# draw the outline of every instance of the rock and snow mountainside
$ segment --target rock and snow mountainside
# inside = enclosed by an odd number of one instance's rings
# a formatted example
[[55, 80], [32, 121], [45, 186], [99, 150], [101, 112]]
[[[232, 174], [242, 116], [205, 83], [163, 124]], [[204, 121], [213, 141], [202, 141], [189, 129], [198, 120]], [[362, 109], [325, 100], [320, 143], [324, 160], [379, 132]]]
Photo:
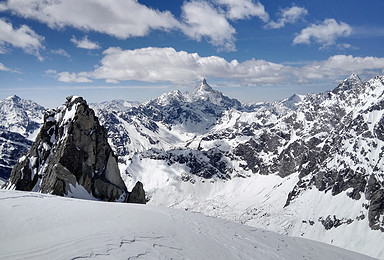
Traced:
[[139, 179], [144, 185], [150, 204], [186, 209], [197, 212], [275, 231], [282, 234], [313, 239], [384, 259], [384, 187], [383, 164], [384, 138], [384, 76], [376, 77], [363, 83], [357, 75], [351, 75], [332, 91], [320, 94], [296, 95], [279, 102], [245, 105], [214, 90], [203, 79], [192, 92], [183, 93], [176, 91], [164, 94], [158, 98], [141, 104], [132, 104], [116, 101], [93, 105], [101, 123], [107, 130], [109, 143], [118, 156], [121, 175], [127, 187], [132, 188]]
[[351, 75], [332, 91], [304, 96], [295, 95], [281, 102], [241, 105], [238, 101], [230, 99], [209, 87], [205, 81], [200, 82], [195, 90], [184, 94], [177, 91], [165, 94], [158, 98], [124, 111], [97, 110], [96, 112], [108, 130], [112, 146], [122, 159], [120, 166], [125, 183], [130, 187], [138, 180], [142, 180], [151, 203], [190, 210], [228, 219], [254, 226], [266, 228], [283, 234], [306, 237], [372, 255], [384, 259], [384, 250], [376, 246], [384, 242], [384, 190], [383, 186], [384, 118], [384, 77], [377, 77], [363, 83], [357, 75]]
[[35, 193], [0, 190], [0, 259], [7, 259], [138, 259], [232, 259], [296, 259], [363, 260], [374, 259], [363, 255], [321, 243], [300, 238], [293, 238], [282, 236], [272, 232], [247, 226], [194, 213], [149, 205], [91, 202]]
[[[14, 189], [26, 191], [33, 191], [63, 196], [92, 199], [96, 198], [109, 201], [129, 201], [129, 195], [120, 174], [116, 157], [108, 143], [106, 131], [100, 124], [93, 111], [81, 97], [72, 96], [67, 98], [67, 102], [56, 109], [47, 110], [44, 115], [44, 123], [35, 141], [27, 154], [20, 158], [12, 170], [11, 175], [4, 187], [8, 189]], [[143, 186], [139, 184], [136, 189], [141, 190]]]
[[27, 152], [37, 134], [42, 122], [44, 110], [43, 107], [29, 100], [24, 100], [17, 96], [12, 96], [0, 101], [0, 175], [0, 179], [6, 180], [10, 175], [13, 166], [21, 155]]

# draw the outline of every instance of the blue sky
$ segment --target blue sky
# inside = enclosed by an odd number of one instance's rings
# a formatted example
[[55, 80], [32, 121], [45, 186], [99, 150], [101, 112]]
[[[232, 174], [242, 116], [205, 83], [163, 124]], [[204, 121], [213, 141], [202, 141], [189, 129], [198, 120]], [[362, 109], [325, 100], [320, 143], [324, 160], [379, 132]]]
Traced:
[[270, 101], [283, 99], [295, 93], [301, 94], [322, 92], [333, 88], [342, 80], [352, 73], [357, 73], [364, 80], [384, 73], [384, 20], [382, 15], [384, 1], [380, 0], [332, 0], [315, 1], [301, 0], [293, 2], [280, 0], [257, 1], [253, 0], [143, 0], [139, 1], [129, 0], [9, 0], [0, 2], [0, 99], [14, 94], [33, 100], [47, 107], [54, 107], [64, 102], [66, 96], [73, 94], [82, 96], [90, 102], [118, 99], [144, 101], [158, 96], [162, 93], [178, 89], [182, 91], [192, 90], [201, 77], [205, 77], [211, 86], [244, 102]]

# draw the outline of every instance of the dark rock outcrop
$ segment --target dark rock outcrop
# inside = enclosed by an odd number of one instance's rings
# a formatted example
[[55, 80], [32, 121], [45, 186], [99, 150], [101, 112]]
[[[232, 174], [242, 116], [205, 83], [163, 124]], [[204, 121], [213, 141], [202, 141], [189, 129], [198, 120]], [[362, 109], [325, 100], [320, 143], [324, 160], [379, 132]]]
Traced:
[[130, 203], [146, 204], [146, 200], [145, 193], [143, 186], [143, 185], [139, 180], [134, 187], [129, 195], [129, 197], [127, 202]]
[[66, 103], [56, 109], [46, 111], [43, 125], [40, 132], [27, 155], [21, 158], [14, 167], [10, 177], [5, 186], [5, 188], [29, 191], [35, 191], [63, 196], [77, 197], [79, 193], [86, 191], [95, 198], [107, 201], [126, 201], [128, 196], [127, 189], [120, 175], [116, 157], [108, 143], [106, 130], [100, 124], [93, 111], [81, 97], [68, 97]]

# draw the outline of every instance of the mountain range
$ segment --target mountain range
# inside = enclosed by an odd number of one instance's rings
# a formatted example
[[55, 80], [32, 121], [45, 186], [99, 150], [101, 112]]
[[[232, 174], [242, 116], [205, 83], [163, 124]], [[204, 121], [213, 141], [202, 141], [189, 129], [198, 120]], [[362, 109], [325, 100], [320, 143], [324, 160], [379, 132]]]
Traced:
[[[132, 189], [137, 181], [143, 182], [149, 204], [178, 208], [235, 221], [240, 223], [271, 230], [283, 234], [316, 240], [384, 259], [384, 194], [384, 165], [383, 161], [384, 145], [384, 76], [378, 76], [363, 83], [357, 75], [353, 74], [331, 91], [319, 94], [295, 95], [282, 101], [251, 104], [244, 104], [211, 88], [203, 78], [191, 92], [173, 91], [143, 103], [118, 100], [91, 105], [101, 123], [107, 130], [108, 141], [118, 158], [120, 174], [128, 189]], [[19, 157], [28, 150], [41, 125], [44, 108], [32, 102], [13, 96], [0, 102], [2, 123], [0, 128], [1, 178], [6, 179]]]

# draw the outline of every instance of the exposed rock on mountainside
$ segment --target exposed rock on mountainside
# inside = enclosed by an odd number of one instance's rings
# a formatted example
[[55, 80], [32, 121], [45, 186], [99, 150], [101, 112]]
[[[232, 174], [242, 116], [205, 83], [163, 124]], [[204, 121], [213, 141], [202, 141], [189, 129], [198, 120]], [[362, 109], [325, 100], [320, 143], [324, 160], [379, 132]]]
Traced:
[[66, 104], [58, 108], [46, 111], [44, 117], [44, 123], [34, 143], [26, 156], [22, 157], [14, 167], [6, 185], [6, 188], [29, 191], [36, 191], [63, 196], [78, 196], [78, 193], [85, 192], [90, 194], [96, 198], [109, 201], [125, 201], [127, 196], [127, 189], [121, 178], [117, 163], [117, 159], [107, 141], [107, 135], [105, 130], [100, 124], [93, 111], [81, 97], [68, 97]]
[[127, 202], [130, 203], [146, 204], [146, 200], [145, 193], [143, 186], [143, 185], [139, 180], [134, 187], [129, 195]]

